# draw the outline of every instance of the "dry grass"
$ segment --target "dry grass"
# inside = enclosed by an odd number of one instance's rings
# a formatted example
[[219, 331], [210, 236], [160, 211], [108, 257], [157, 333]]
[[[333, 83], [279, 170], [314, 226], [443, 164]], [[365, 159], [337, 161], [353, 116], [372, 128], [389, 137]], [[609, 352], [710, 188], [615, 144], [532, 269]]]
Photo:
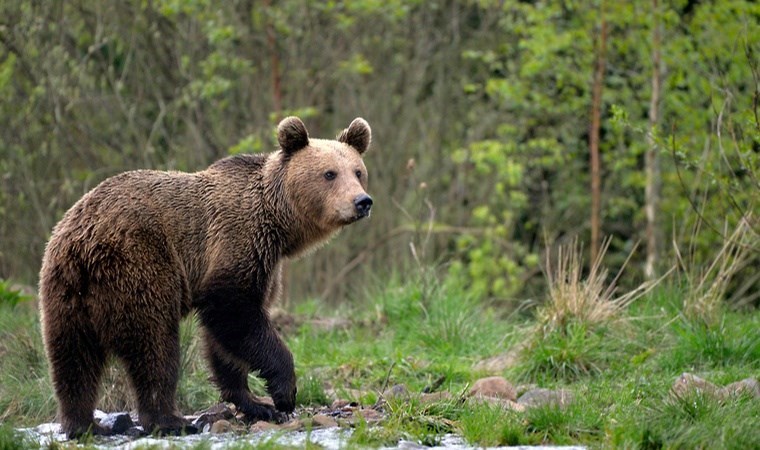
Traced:
[[598, 255], [592, 263], [586, 276], [583, 275], [583, 248], [576, 238], [571, 244], [559, 247], [556, 254], [556, 263], [553, 263], [551, 251], [547, 251], [545, 269], [548, 285], [549, 300], [538, 313], [539, 325], [546, 329], [559, 329], [574, 321], [585, 325], [590, 328], [596, 325], [607, 323], [618, 318], [623, 310], [633, 302], [647, 293], [660, 282], [662, 278], [644, 283], [632, 291], [616, 296], [616, 283], [630, 259], [630, 255], [612, 281], [608, 282], [608, 270], [601, 265], [609, 247], [610, 239], [606, 239], [601, 248]]
[[701, 321], [708, 325], [716, 324], [720, 316], [720, 311], [730, 283], [733, 278], [744, 266], [753, 249], [758, 243], [758, 237], [751, 225], [752, 216], [750, 215], [741, 220], [730, 235], [727, 226], [723, 233], [728, 236], [724, 241], [722, 247], [706, 268], [702, 269], [696, 269], [701, 266], [692, 258], [686, 263], [677, 246], [674, 246], [678, 263], [685, 280], [684, 285], [688, 287], [683, 300], [683, 312], [688, 319]]

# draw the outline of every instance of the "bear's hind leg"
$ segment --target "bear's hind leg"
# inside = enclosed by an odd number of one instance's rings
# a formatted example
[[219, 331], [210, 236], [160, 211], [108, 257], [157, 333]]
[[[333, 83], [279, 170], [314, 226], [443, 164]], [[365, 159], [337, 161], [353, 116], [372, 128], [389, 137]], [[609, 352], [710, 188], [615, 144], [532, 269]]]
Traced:
[[144, 344], [127, 352], [119, 352], [120, 359], [124, 362], [137, 398], [139, 421], [146, 432], [164, 434], [191, 434], [197, 432], [182, 416], [176, 408], [175, 397], [178, 379], [179, 365], [180, 356], [178, 335], [174, 333], [170, 336], [157, 337], [146, 333]]
[[124, 365], [129, 376], [137, 401], [139, 421], [146, 432], [164, 434], [191, 434], [198, 431], [185, 420], [176, 408], [175, 397], [178, 380], [180, 359], [179, 328], [179, 317], [164, 318], [150, 317], [137, 318], [129, 323], [129, 335], [116, 349], [116, 354]]
[[59, 405], [59, 417], [63, 431], [70, 440], [89, 433], [96, 435], [107, 435], [109, 431], [94, 422], [93, 413], [97, 401], [99, 385], [105, 362], [105, 354], [88, 322], [75, 314], [67, 315], [61, 311], [48, 311], [44, 313], [49, 317], [55, 314], [56, 320], [48, 320], [44, 328], [45, 345], [50, 363], [52, 379]]

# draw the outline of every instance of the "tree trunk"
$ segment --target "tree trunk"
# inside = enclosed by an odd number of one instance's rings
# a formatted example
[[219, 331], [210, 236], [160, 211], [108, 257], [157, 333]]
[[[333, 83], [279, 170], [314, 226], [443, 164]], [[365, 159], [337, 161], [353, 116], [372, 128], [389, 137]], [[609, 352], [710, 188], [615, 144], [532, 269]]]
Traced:
[[596, 60], [593, 83], [592, 96], [591, 126], [589, 135], [590, 145], [591, 189], [591, 242], [590, 249], [592, 262], [596, 260], [599, 252], [601, 240], [601, 167], [599, 149], [599, 140], [601, 123], [602, 91], [604, 80], [607, 24], [604, 13], [604, 0], [600, 5], [600, 31], [596, 41]]
[[645, 191], [646, 237], [647, 254], [645, 268], [645, 276], [652, 280], [656, 275], [656, 269], [659, 253], [659, 228], [657, 222], [657, 215], [660, 196], [660, 170], [656, 146], [655, 133], [659, 118], [659, 107], [661, 92], [661, 24], [660, 26], [658, 0], [652, 0], [653, 15], [652, 42], [652, 73], [651, 86], [652, 90], [650, 102], [649, 117], [649, 131], [647, 135], [648, 148], [645, 157], [646, 184]]
[[[276, 32], [273, 24], [271, 20], [267, 19], [266, 23], [267, 47], [270, 55], [272, 90], [272, 108], [277, 120], [281, 120], [282, 106], [282, 94], [279, 55], [276, 44]], [[271, 0], [264, 0], [264, 6], [266, 10], [271, 10]]]

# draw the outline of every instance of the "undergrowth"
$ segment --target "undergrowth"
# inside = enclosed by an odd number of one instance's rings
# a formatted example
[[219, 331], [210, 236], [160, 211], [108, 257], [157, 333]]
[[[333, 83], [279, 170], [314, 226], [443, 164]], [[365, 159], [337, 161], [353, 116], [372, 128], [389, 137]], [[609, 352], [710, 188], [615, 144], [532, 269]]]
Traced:
[[[710, 397], [673, 398], [669, 390], [681, 372], [690, 372], [719, 385], [760, 375], [760, 313], [755, 310], [737, 312], [722, 304], [709, 312], [716, 320], [705, 321], [682, 313], [685, 287], [674, 282], [663, 283], [634, 302], [630, 302], [600, 320], [586, 320], [587, 315], [566, 313], [561, 320], [542, 320], [542, 311], [533, 319], [507, 315], [448, 280], [409, 280], [397, 275], [368, 293], [366, 302], [335, 311], [316, 300], [297, 306], [299, 325], [287, 331], [286, 340], [295, 357], [298, 379], [298, 405], [313, 407], [328, 405], [336, 395], [370, 406], [380, 404], [383, 392], [401, 384], [409, 393], [408, 397], [386, 399], [382, 423], [357, 422], [345, 444], [352, 446], [394, 446], [404, 439], [424, 445], [439, 445], [446, 434], [458, 434], [475, 446], [555, 444], [578, 444], [610, 448], [751, 448], [760, 441], [756, 420], [760, 415], [760, 399], [742, 397], [720, 400]], [[0, 418], [13, 426], [29, 426], [55, 418], [55, 404], [41, 341], [37, 310], [32, 302], [0, 305]], [[478, 361], [512, 352], [517, 358], [499, 373], [514, 383], [569, 390], [575, 398], [566, 407], [546, 406], [518, 412], [487, 404], [463, 400], [473, 382], [488, 373], [475, 368]], [[182, 377], [178, 391], [179, 408], [187, 414], [206, 408], [219, 401], [219, 394], [210, 382], [197, 322], [191, 318], [182, 323]], [[103, 384], [100, 406], [106, 408], [132, 396], [127, 388]], [[29, 444], [7, 426], [0, 430], [1, 448], [25, 448]], [[346, 319], [344, 326], [326, 327], [311, 321], [333, 315]], [[444, 391], [451, 394], [431, 403], [421, 400], [424, 393]], [[251, 375], [251, 390], [263, 394], [263, 382]], [[285, 448], [275, 440], [257, 444], [257, 448]], [[116, 364], [112, 376], [123, 381], [123, 373]], [[236, 448], [254, 448], [241, 442]]]

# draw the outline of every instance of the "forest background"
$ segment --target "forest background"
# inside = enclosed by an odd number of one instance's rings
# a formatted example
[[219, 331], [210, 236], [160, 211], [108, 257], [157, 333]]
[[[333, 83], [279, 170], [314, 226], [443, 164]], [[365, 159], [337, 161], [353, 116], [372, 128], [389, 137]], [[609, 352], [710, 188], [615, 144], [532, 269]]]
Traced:
[[358, 115], [368, 120], [373, 130], [373, 147], [366, 157], [375, 207], [371, 219], [346, 229], [329, 247], [290, 266], [287, 299], [317, 297], [335, 305], [365, 294], [364, 287], [417, 267], [432, 267], [476, 296], [511, 309], [543, 293], [542, 261], [547, 246], [579, 239], [593, 255], [600, 253], [605, 235], [611, 239], [606, 256], [609, 266], [620, 267], [636, 247], [621, 285], [632, 286], [686, 260], [696, 268], [707, 263], [741, 221], [748, 225], [743, 245], [750, 248], [728, 293], [741, 307], [760, 303], [758, 200], [760, 196], [760, 93], [760, 4], [749, 0], [551, 1], [287, 0], [23, 1], [2, 1], [0, 12], [0, 278], [35, 286], [44, 246], [55, 223], [78, 198], [108, 176], [138, 168], [196, 171], [229, 154], [274, 150], [277, 120], [292, 114], [303, 118], [313, 137], [331, 137]]

